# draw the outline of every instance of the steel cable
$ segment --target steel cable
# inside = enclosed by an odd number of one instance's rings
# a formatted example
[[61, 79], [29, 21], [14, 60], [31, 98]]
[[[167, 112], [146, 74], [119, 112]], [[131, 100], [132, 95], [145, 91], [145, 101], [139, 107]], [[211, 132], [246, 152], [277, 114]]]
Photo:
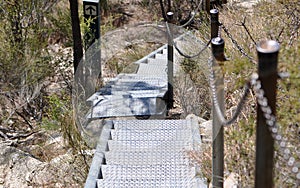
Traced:
[[[177, 43], [172, 40], [172, 44], [180, 55], [186, 58], [191, 59], [197, 57], [202, 54], [202, 52], [206, 50], [209, 46], [211, 42], [211, 40], [209, 40], [206, 44], [203, 49], [202, 49], [197, 53], [194, 55], [188, 55], [182, 52], [177, 45]], [[169, 37], [172, 36], [169, 26], [169, 24], [170, 23], [166, 22], [167, 33]]]

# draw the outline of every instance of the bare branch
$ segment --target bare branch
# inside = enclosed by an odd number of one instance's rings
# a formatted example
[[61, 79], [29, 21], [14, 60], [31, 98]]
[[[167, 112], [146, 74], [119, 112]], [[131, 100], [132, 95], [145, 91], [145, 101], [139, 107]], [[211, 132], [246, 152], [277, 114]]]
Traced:
[[246, 30], [246, 32], [254, 44], [257, 45], [257, 43], [252, 36], [249, 30], [246, 25], [246, 18], [245, 16], [243, 22], [241, 22], [241, 26]]

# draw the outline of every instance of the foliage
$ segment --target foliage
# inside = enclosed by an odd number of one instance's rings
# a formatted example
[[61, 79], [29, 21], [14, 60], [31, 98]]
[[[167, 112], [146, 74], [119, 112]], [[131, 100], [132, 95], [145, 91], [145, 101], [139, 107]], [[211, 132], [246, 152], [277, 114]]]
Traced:
[[[37, 147], [42, 148], [51, 136], [46, 138], [40, 139], [40, 135], [51, 135], [55, 132], [63, 131], [65, 139], [68, 143], [68, 147], [74, 147], [74, 156], [83, 160], [81, 172], [84, 178], [88, 168], [84, 155], [78, 155], [85, 147], [84, 141], [82, 141], [73, 121], [73, 113], [71, 105], [70, 92], [70, 81], [72, 72], [69, 68], [70, 55], [66, 50], [60, 50], [71, 45], [71, 27], [70, 14], [66, 0], [51, 0], [47, 1], [29, 0], [17, 1], [19, 0], [5, 0], [0, 2], [0, 38], [1, 42], [0, 47], [0, 121], [1, 127], [0, 134], [0, 140], [11, 139], [5, 135], [12, 132], [15, 135], [14, 146], [20, 149]], [[38, 158], [41, 151], [42, 156], [47, 159], [53, 153], [46, 148], [34, 150], [23, 149]], [[34, 146], [28, 146], [33, 142], [29, 140], [34, 140]], [[27, 134], [29, 138], [22, 138]], [[44, 156], [47, 151], [49, 155]]]
[[47, 41], [51, 44], [61, 43], [64, 46], [68, 47], [72, 46], [72, 42], [71, 38], [72, 34], [71, 25], [71, 18], [68, 5], [67, 7], [66, 4], [68, 3], [64, 0], [60, 0], [56, 6], [51, 12], [47, 13], [47, 19], [49, 19], [48, 25], [46, 26], [46, 30], [49, 30], [49, 38], [51, 38]]
[[52, 67], [49, 64], [51, 58], [45, 49], [47, 44], [47, 37], [48, 33], [45, 27], [44, 18], [51, 7], [55, 5], [56, 1], [49, 1], [45, 2], [29, 0], [21, 1], [5, 1], [0, 4], [0, 27], [0, 38], [2, 42], [0, 45], [0, 75], [1, 73], [0, 89], [3, 100], [3, 105], [8, 105], [7, 109], [3, 111], [4, 119], [1, 123], [13, 122], [15, 126], [25, 123], [30, 129], [34, 129], [34, 121], [41, 119], [41, 112], [43, 109], [44, 101], [42, 101], [43, 95], [44, 88], [42, 82], [46, 76], [50, 76], [53, 71]]
[[0, 45], [0, 72], [1, 76], [0, 85], [0, 92], [2, 100], [2, 105], [6, 105], [9, 107], [3, 111], [4, 118], [2, 122], [5, 126], [11, 118], [16, 125], [21, 125], [24, 123], [32, 129], [35, 128], [36, 121], [41, 121], [48, 98], [47, 95], [48, 80], [59, 72], [56, 67], [60, 65], [61, 61], [54, 57], [53, 51], [50, 53], [47, 46], [63, 42], [68, 45], [70, 30], [70, 24], [67, 24], [70, 16], [67, 15], [68, 11], [62, 8], [66, 8], [57, 0], [46, 1], [26, 0], [21, 2], [17, 1], [5, 1], [0, 4], [0, 27], [0, 38], [2, 42]]

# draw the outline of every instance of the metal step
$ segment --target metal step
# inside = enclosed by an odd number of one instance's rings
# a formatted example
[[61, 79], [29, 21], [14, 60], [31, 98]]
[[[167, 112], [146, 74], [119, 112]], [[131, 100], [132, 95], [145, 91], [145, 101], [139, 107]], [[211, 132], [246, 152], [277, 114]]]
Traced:
[[149, 58], [147, 61], [148, 64], [151, 65], [163, 66], [167, 66], [167, 61], [168, 63], [167, 59], [157, 59]]
[[159, 78], [155, 79], [140, 79], [142, 80], [136, 79], [126, 79], [122, 78], [115, 82], [115, 84], [111, 86], [130, 86], [141, 87], [145, 87], [154, 86], [158, 88], [166, 87], [167, 85], [167, 81]]
[[131, 83], [125, 83], [111, 86], [112, 95], [114, 91], [124, 91], [128, 93], [130, 92], [128, 91], [133, 91], [156, 90], [158, 91], [162, 89], [167, 90], [167, 86], [165, 86], [151, 85], [140, 82], [135, 82]]
[[110, 151], [105, 153], [106, 163], [106, 164], [115, 165], [160, 165], [158, 164], [165, 165], [189, 165], [189, 161], [188, 156], [187, 156], [185, 151], [157, 151], [153, 150], [155, 151], [140, 151], [120, 152]]
[[167, 54], [168, 50], [166, 47], [164, 50], [163, 48], [163, 54]]
[[[166, 81], [166, 78], [159, 77], [153, 76], [148, 75], [148, 76], [141, 75], [137, 74], [122, 74], [122, 73], [118, 75], [117, 78], [119, 80], [123, 79], [126, 80], [126, 79], [131, 80], [138, 80], [142, 81], [147, 80], [145, 81], [150, 80], [161, 80]], [[144, 63], [142, 64], [146, 64], [148, 63]]]
[[[92, 108], [91, 113], [87, 116], [90, 118], [101, 118], [110, 117], [133, 116], [143, 116], [160, 115], [164, 115], [166, 111], [166, 106], [165, 101], [159, 98], [155, 98], [153, 94], [152, 97], [148, 98], [144, 97], [145, 98], [138, 98], [142, 96], [140, 95], [136, 96], [131, 94], [133, 96], [126, 98], [125, 99], [123, 95], [113, 95], [107, 96], [95, 106]], [[151, 96], [149, 94], [149, 93], [145, 95]]]
[[165, 178], [192, 178], [196, 175], [196, 171], [194, 167], [191, 167], [187, 165], [168, 165], [162, 164], [164, 165], [145, 165], [141, 166], [133, 165], [132, 166], [128, 165], [102, 165], [101, 167], [103, 179], [112, 179], [117, 177], [118, 178], [122, 179], [139, 178], [146, 178], [157, 179], [162, 177]]
[[162, 54], [158, 53], [155, 55], [155, 59], [160, 59], [167, 60], [167, 54]]
[[193, 135], [192, 131], [184, 129], [185, 130], [170, 130], [166, 131], [162, 130], [144, 129], [134, 130], [136, 129], [132, 129], [128, 130], [111, 130], [112, 140], [190, 140]]
[[191, 129], [192, 124], [190, 120], [115, 120], [114, 122], [113, 120], [114, 129], [117, 130], [121, 129], [125, 130], [129, 130], [133, 129], [137, 130], [144, 129], [159, 129], [166, 130], [185, 129]]
[[127, 179], [101, 179], [97, 180], [97, 187], [100, 188], [206, 188], [207, 186], [205, 182], [205, 180], [198, 178], [171, 178], [167, 179], [162, 177], [163, 178], [152, 179], [148, 178], [134, 179], [135, 178]]
[[164, 65], [154, 65], [144, 64], [140, 64], [139, 68], [137, 72], [138, 75], [150, 76], [167, 77], [167, 67]]
[[110, 151], [118, 151], [122, 152], [129, 151], [160, 151], [158, 150], [171, 151], [169, 150], [178, 151], [189, 150], [193, 148], [193, 140], [175, 141], [171, 140], [167, 141], [144, 141], [140, 140], [136, 141], [117, 141], [109, 140], [108, 143], [108, 147]]

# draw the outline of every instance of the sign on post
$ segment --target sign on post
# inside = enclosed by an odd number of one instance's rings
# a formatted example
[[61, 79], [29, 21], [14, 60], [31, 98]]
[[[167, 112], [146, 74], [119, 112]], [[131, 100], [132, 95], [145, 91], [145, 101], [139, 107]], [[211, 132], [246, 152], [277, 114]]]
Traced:
[[86, 24], [89, 25], [89, 32], [87, 33], [85, 33], [85, 47], [86, 49], [90, 47], [96, 40], [97, 39], [99, 39], [100, 35], [100, 7], [99, 0], [83, 0], [83, 4], [84, 18]]
[[83, 4], [84, 22], [89, 28], [88, 32], [84, 33], [85, 51], [85, 58], [84, 67], [85, 93], [88, 98], [94, 93], [98, 83], [101, 78], [101, 68], [100, 33], [100, 5], [99, 0], [83, 0]]

